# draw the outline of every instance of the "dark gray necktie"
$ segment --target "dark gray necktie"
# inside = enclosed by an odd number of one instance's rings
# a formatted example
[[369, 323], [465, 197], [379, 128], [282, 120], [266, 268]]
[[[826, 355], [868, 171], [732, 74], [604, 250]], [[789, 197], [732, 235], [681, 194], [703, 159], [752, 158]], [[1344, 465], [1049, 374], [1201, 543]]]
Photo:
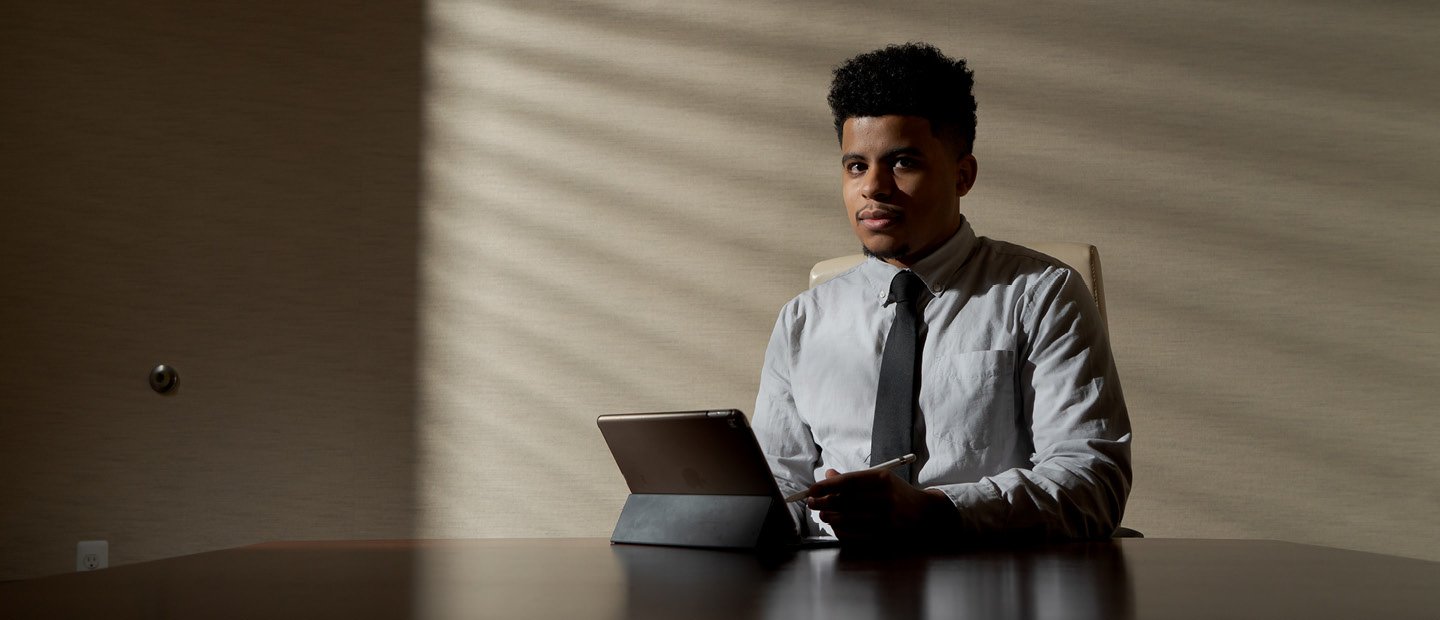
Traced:
[[[871, 467], [911, 452], [919, 371], [919, 363], [917, 303], [926, 290], [925, 285], [913, 272], [906, 270], [898, 273], [892, 279], [889, 298], [895, 309], [895, 318], [885, 342], [879, 377], [872, 435]], [[903, 480], [910, 481], [911, 466], [907, 464], [892, 470]]]

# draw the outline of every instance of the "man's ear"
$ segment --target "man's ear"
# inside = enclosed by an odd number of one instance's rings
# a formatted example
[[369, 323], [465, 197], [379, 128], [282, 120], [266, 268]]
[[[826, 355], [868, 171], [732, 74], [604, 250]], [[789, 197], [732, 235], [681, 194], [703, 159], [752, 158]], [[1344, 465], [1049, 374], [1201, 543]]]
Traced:
[[972, 154], [966, 154], [960, 158], [956, 163], [956, 194], [958, 198], [966, 195], [974, 185], [978, 171], [978, 162]]

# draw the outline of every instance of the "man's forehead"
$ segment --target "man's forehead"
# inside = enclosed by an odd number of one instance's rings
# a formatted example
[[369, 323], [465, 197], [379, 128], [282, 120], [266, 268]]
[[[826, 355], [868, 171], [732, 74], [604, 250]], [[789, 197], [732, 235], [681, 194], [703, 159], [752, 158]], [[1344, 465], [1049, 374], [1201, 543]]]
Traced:
[[941, 146], [939, 141], [933, 134], [928, 119], [916, 116], [887, 115], [870, 117], [853, 117], [846, 119], [842, 127], [841, 143], [843, 151], [849, 152], [855, 148], [882, 148], [887, 151], [902, 148], [926, 149]]

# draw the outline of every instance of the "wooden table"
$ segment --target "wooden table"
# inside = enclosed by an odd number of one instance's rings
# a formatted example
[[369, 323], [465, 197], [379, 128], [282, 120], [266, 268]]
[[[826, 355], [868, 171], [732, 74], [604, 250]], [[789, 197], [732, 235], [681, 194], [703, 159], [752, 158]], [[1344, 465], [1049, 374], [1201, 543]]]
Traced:
[[931, 555], [876, 556], [835, 549], [811, 550], [771, 559], [735, 552], [611, 545], [603, 539], [493, 539], [485, 540], [304, 542], [270, 543], [80, 573], [0, 583], [0, 618], [775, 618], [780, 619], [946, 617], [987, 618], [1440, 618], [1440, 563], [1274, 541], [1137, 539]]

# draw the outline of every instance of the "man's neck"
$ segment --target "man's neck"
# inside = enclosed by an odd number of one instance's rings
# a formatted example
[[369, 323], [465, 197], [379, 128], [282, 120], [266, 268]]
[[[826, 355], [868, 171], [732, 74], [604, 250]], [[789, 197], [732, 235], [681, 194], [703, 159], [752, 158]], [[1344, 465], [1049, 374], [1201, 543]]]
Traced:
[[965, 219], [961, 218], [950, 232], [928, 246], [920, 250], [901, 257], [884, 259], [885, 262], [902, 269], [911, 269], [918, 263], [931, 255], [951, 241], [963, 226]]

